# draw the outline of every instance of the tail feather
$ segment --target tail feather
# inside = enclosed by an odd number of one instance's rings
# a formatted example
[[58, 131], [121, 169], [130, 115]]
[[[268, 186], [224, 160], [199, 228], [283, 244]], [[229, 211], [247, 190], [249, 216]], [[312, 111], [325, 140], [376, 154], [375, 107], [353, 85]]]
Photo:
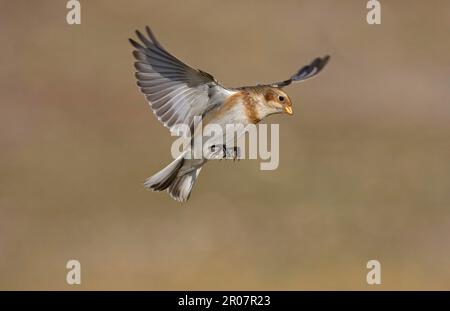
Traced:
[[166, 189], [170, 186], [177, 176], [178, 172], [182, 166], [184, 161], [184, 155], [182, 155], [176, 159], [167, 166], [157, 173], [146, 180], [143, 187], [156, 191], [162, 191]]
[[167, 189], [172, 198], [183, 203], [188, 200], [193, 187], [198, 175], [199, 175], [201, 168], [193, 169], [186, 173], [179, 173], [185, 161], [183, 153], [181, 156], [176, 159], [167, 166], [157, 173], [146, 180], [144, 184], [145, 188], [155, 191], [162, 191]]
[[198, 176], [200, 172], [201, 168], [192, 171], [181, 176], [176, 177], [169, 187], [168, 191], [172, 198], [178, 201], [182, 202], [186, 202], [189, 198], [193, 187]]

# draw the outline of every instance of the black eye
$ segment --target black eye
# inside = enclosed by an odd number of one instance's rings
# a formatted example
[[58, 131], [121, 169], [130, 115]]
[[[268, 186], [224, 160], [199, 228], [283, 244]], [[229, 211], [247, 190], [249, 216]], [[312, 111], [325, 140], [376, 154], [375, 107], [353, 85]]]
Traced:
[[281, 101], [284, 101], [285, 98], [283, 97], [285, 96], [279, 96], [278, 100], [279, 98], [279, 101], [283, 102]]

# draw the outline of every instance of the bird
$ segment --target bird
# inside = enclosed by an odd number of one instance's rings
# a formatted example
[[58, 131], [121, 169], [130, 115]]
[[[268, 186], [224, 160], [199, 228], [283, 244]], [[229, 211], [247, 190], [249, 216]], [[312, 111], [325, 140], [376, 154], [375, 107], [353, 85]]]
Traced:
[[[144, 34], [138, 30], [134, 31], [140, 43], [132, 38], [128, 38], [133, 48], [135, 75], [138, 87], [145, 97], [158, 120], [173, 133], [183, 124], [195, 131], [195, 124], [194, 119], [198, 118], [222, 126], [226, 124], [256, 124], [268, 116], [274, 114], [282, 113], [293, 115], [292, 101], [283, 88], [294, 82], [300, 82], [311, 78], [321, 72], [329, 60], [330, 56], [318, 57], [308, 64], [302, 67], [289, 78], [279, 82], [230, 88], [222, 85], [209, 73], [192, 67], [180, 60], [161, 45], [150, 28], [146, 25]], [[203, 157], [199, 159], [188, 157], [189, 151], [185, 151], [164, 168], [149, 178], [144, 183], [144, 188], [155, 191], [167, 191], [172, 198], [180, 202], [185, 202], [189, 199], [194, 185], [203, 166], [211, 158]], [[227, 151], [227, 146], [217, 146], [223, 148]]]

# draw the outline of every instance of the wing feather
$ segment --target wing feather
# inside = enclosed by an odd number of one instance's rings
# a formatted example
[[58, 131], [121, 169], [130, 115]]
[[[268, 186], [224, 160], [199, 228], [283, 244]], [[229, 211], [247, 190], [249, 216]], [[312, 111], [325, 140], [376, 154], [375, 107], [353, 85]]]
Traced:
[[[311, 78], [318, 74], [325, 66], [328, 63], [330, 56], [327, 55], [323, 57], [318, 57], [311, 62], [310, 64], [306, 65], [299, 69], [296, 73], [286, 80], [269, 84], [260, 84], [256, 86], [267, 86], [281, 88], [289, 85], [293, 82], [297, 82], [306, 80]], [[243, 87], [235, 88], [237, 90], [249, 87], [247, 86]]]
[[272, 86], [281, 87], [286, 86], [296, 81], [301, 81], [309, 79], [313, 77], [319, 73], [325, 66], [328, 62], [330, 57], [327, 55], [323, 57], [318, 57], [309, 64], [304, 66], [288, 79], [284, 81], [272, 84]]
[[182, 124], [192, 125], [194, 116], [201, 116], [213, 106], [221, 103], [216, 100], [210, 100], [218, 94], [224, 97], [228, 96], [232, 91], [225, 89], [209, 74], [200, 70], [195, 69], [187, 65], [171, 54], [159, 43], [149, 27], [146, 27], [146, 35], [136, 30], [136, 35], [140, 42], [130, 39], [129, 41], [134, 48], [133, 55], [136, 61], [134, 65], [136, 72], [135, 76], [137, 80], [137, 84], [149, 103], [158, 120], [172, 131], [177, 125]]

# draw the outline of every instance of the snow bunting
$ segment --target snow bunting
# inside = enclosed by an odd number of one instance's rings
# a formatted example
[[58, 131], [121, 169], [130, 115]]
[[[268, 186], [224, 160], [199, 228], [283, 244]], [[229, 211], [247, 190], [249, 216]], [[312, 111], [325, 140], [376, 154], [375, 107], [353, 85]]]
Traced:
[[[292, 102], [282, 88], [289, 85], [293, 82], [306, 80], [314, 76], [322, 70], [329, 60], [329, 56], [317, 58], [308, 65], [304, 66], [287, 80], [270, 84], [232, 88], [227, 88], [223, 86], [211, 75], [201, 70], [195, 69], [185, 64], [166, 50], [156, 39], [150, 28], [146, 27], [147, 36], [138, 31], [135, 32], [141, 43], [129, 38], [134, 50], [137, 84], [149, 103], [151, 108], [159, 121], [173, 132], [181, 125], [187, 125], [195, 132], [194, 117], [200, 117], [208, 122], [224, 126], [228, 124], [240, 124], [245, 125], [257, 123], [269, 115], [279, 113], [293, 114]], [[187, 156], [187, 150], [171, 163], [160, 171], [146, 180], [145, 187], [155, 191], [167, 190], [174, 199], [183, 202], [187, 201], [202, 167], [209, 158], [193, 159]], [[227, 146], [218, 146], [227, 150]]]

